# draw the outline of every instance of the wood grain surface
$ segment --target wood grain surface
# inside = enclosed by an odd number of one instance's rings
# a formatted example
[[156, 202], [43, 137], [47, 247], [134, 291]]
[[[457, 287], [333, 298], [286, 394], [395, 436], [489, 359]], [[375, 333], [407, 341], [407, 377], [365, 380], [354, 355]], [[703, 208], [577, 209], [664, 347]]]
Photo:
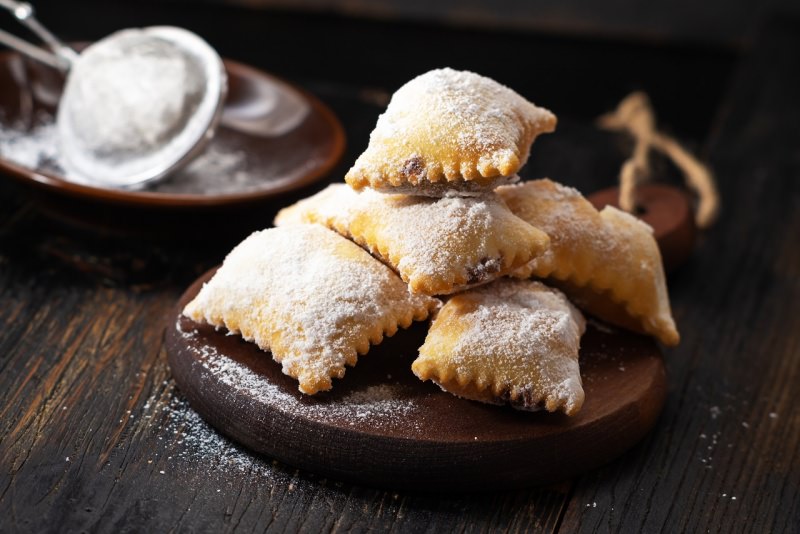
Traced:
[[[163, 350], [162, 322], [187, 284], [213, 265], [252, 228], [252, 221], [214, 241], [186, 232], [171, 238], [166, 227], [162, 239], [111, 239], [50, 221], [33, 199], [0, 180], [0, 430], [0, 532], [253, 532], [318, 531], [477, 532], [797, 532], [800, 524], [800, 412], [795, 407], [800, 377], [800, 155], [800, 68], [800, 21], [785, 20], [768, 27], [729, 78], [735, 57], [730, 51], [570, 40], [306, 17], [197, 6], [190, 13], [153, 3], [118, 2], [109, 14], [85, 17], [103, 2], [52, 3], [44, 18], [66, 38], [95, 39], [118, 27], [171, 22], [197, 30], [225, 54], [302, 83], [335, 109], [349, 134], [345, 166], [364, 146], [387, 92], [432, 64], [470, 68], [498, 78], [560, 114], [559, 133], [537, 140], [525, 176], [549, 175], [590, 192], [611, 185], [624, 153], [615, 137], [596, 131], [590, 121], [635, 87], [650, 92], [662, 124], [709, 158], [718, 176], [724, 206], [719, 224], [699, 238], [692, 259], [669, 278], [673, 309], [683, 337], [680, 347], [664, 352], [669, 376], [666, 407], [654, 430], [634, 449], [609, 465], [568, 482], [544, 488], [459, 496], [383, 491], [323, 479], [247, 453], [210, 430], [187, 405], [171, 379]], [[263, 225], [268, 225], [279, 204], [264, 206]], [[662, 163], [665, 179], [673, 178], [673, 169]]]

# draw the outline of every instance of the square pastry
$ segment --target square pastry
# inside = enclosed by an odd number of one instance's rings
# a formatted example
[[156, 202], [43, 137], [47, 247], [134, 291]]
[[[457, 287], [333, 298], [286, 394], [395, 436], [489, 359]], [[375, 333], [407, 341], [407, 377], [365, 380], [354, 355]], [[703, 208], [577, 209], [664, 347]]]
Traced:
[[332, 388], [332, 378], [342, 378], [345, 373], [345, 365], [354, 366], [359, 354], [364, 355], [372, 344], [379, 344], [385, 336], [393, 336], [400, 327], [406, 328], [415, 320], [423, 320], [439, 307], [439, 301], [428, 296], [411, 294], [406, 285], [394, 272], [352, 242], [319, 225], [297, 225], [255, 232], [232, 250], [214, 276], [185, 308], [183, 314], [194, 320], [225, 328], [271, 353], [286, 374], [298, 380], [300, 392], [311, 394]]
[[550, 111], [536, 106], [509, 88], [489, 78], [474, 73], [446, 68], [429, 71], [411, 80], [394, 93], [386, 110], [379, 118], [366, 149], [346, 175], [346, 182], [358, 191], [366, 187], [386, 192], [436, 196], [442, 196], [447, 192], [457, 195], [472, 195], [490, 191], [498, 185], [518, 180], [516, 174], [528, 159], [531, 144], [539, 134], [554, 131], [557, 119]]
[[576, 190], [544, 178], [512, 186], [498, 188], [497, 192], [515, 214], [548, 233], [552, 242], [549, 249], [515, 272], [514, 276], [546, 278], [561, 289], [583, 309], [610, 323], [655, 336], [666, 345], [676, 345], [680, 338], [672, 317], [660, 251], [649, 226], [631, 215], [608, 205], [600, 212]]
[[432, 295], [452, 293], [469, 286], [487, 282], [526, 264], [530, 259], [546, 250], [549, 241], [547, 235], [513, 214], [499, 198], [492, 194], [474, 198], [448, 197], [439, 199], [427, 197], [382, 194], [371, 190], [356, 192], [344, 184], [334, 184], [317, 194], [280, 211], [275, 220], [277, 226], [300, 223], [317, 223], [327, 226], [352, 239], [389, 265], [407, 282], [413, 292]]
[[581, 408], [584, 398], [578, 362], [580, 340], [585, 328], [584, 318], [562, 293], [539, 282], [504, 278], [487, 285], [455, 295], [446, 302], [431, 325], [428, 335], [411, 369], [421, 380], [432, 380], [447, 392], [469, 399], [494, 404], [510, 404], [517, 409], [560, 411], [572, 416]]

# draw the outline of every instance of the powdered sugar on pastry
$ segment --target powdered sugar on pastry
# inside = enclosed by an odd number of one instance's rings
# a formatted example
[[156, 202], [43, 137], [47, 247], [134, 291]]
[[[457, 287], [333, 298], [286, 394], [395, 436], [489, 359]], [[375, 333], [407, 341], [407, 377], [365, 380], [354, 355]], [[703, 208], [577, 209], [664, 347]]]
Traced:
[[496, 404], [509, 403], [517, 408], [529, 410], [544, 408], [551, 412], [560, 410], [570, 415], [577, 413], [584, 401], [578, 362], [580, 338], [585, 329], [585, 322], [580, 312], [558, 291], [538, 282], [526, 280], [500, 279], [490, 284], [453, 296], [443, 307], [434, 321], [418, 357], [412, 365], [413, 372], [423, 380], [433, 380], [446, 391], [465, 398]]
[[476, 198], [447, 197], [442, 199], [382, 194], [368, 189], [358, 193], [343, 184], [334, 184], [317, 194], [279, 212], [275, 222], [278, 226], [296, 223], [317, 223], [325, 225], [352, 239], [393, 267], [415, 292], [433, 295], [450, 293], [471, 285], [484, 283], [521, 266], [548, 247], [548, 238], [545, 234], [514, 215], [495, 195], [489, 194]]
[[660, 253], [650, 227], [635, 217], [609, 206], [599, 212], [575, 189], [545, 179], [497, 189], [497, 193], [515, 214], [548, 233], [551, 240], [550, 249], [513, 274], [525, 278], [532, 276], [551, 279], [575, 302], [589, 312], [612, 323], [655, 336], [666, 345], [675, 345], [680, 340], [671, 312]]
[[366, 354], [371, 344], [380, 343], [384, 335], [391, 336], [401, 327], [408, 327], [413, 320], [423, 320], [438, 307], [438, 301], [429, 297], [411, 294], [405, 284], [389, 269], [353, 243], [318, 225], [299, 225], [256, 232], [234, 248], [212, 279], [206, 283], [196, 298], [185, 307], [184, 314], [194, 320], [226, 328], [272, 353], [274, 359], [282, 364], [284, 373], [299, 380], [299, 389], [307, 395], [332, 388], [331, 378], [342, 378], [346, 365], [355, 366], [358, 354]]
[[380, 116], [370, 138], [368, 148], [357, 160], [346, 176], [346, 182], [359, 191], [365, 187], [387, 191], [411, 185], [417, 187], [420, 194], [437, 194], [428, 186], [443, 181], [450, 182], [448, 188], [473, 193], [480, 190], [489, 191], [516, 173], [528, 159], [531, 144], [538, 135], [555, 130], [556, 118], [549, 110], [537, 107], [509, 88], [478, 74], [446, 68], [430, 71], [411, 80], [394, 93], [385, 113]]

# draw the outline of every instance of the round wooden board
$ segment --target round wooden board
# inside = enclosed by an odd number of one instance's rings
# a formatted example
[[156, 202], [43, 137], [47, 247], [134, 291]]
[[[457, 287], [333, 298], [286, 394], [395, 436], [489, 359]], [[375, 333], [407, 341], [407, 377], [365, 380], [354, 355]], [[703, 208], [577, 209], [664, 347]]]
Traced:
[[607, 463], [637, 443], [656, 422], [666, 395], [664, 362], [656, 344], [649, 338], [613, 330], [591, 323], [582, 341], [581, 365], [586, 401], [580, 413], [572, 418], [559, 414], [525, 412], [460, 399], [440, 390], [435, 384], [418, 381], [409, 368], [427, 332], [427, 323], [417, 324], [372, 348], [342, 380], [336, 380], [332, 391], [310, 397], [298, 393], [296, 381], [282, 374], [279, 364], [253, 344], [182, 316], [179, 312], [213, 273], [207, 273], [186, 290], [170, 318], [166, 330], [167, 354], [175, 381], [196, 412], [221, 432], [257, 452], [320, 475], [376, 487], [430, 491], [481, 491], [516, 488], [559, 481]]

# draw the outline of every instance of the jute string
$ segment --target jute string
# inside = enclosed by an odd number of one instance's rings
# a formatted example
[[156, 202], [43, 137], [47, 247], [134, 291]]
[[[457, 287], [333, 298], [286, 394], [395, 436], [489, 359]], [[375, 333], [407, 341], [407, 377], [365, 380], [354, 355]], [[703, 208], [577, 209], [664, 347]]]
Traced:
[[598, 117], [598, 125], [603, 129], [628, 132], [635, 140], [632, 156], [622, 164], [620, 172], [620, 192], [619, 205], [624, 211], [633, 212], [636, 208], [635, 193], [637, 185], [646, 181], [652, 177], [649, 156], [651, 150], [656, 150], [667, 156], [683, 173], [687, 186], [697, 194], [698, 204], [695, 216], [696, 225], [700, 228], [706, 228], [714, 222], [719, 210], [719, 197], [711, 171], [684, 148], [674, 139], [656, 130], [654, 113], [647, 95], [641, 92], [634, 92], [621, 101], [616, 110]]

